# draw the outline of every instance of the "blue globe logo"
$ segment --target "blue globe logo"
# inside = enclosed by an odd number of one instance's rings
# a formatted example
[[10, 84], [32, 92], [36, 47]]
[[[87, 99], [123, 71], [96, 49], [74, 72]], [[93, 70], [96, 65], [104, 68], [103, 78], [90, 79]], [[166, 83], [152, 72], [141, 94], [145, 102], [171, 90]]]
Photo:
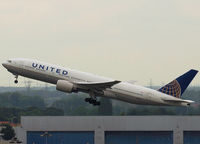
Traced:
[[177, 80], [175, 80], [171, 82], [165, 86], [160, 89], [159, 90], [159, 91], [164, 93], [175, 97], [180, 98], [181, 94], [181, 89], [180, 85]]

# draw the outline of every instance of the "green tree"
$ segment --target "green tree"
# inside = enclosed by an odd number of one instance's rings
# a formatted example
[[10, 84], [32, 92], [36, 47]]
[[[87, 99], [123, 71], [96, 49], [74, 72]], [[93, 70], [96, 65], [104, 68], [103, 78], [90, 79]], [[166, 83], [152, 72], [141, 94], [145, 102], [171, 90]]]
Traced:
[[101, 115], [112, 115], [112, 101], [110, 99], [106, 98], [102, 98], [104, 97], [100, 98], [100, 102], [101, 104], [98, 109], [98, 114]]
[[44, 108], [45, 106], [44, 99], [42, 97], [38, 96], [25, 96], [19, 93], [15, 92], [13, 93], [4, 93], [0, 94], [0, 107], [16, 107], [20, 108], [33, 107], [31, 106], [35, 107]]
[[132, 108], [128, 110], [127, 115], [175, 115], [175, 112], [171, 109], [168, 107], [162, 107], [146, 106], [139, 106]]
[[64, 110], [65, 115], [85, 115], [83, 114], [87, 115], [88, 111], [88, 102], [87, 104], [84, 100], [84, 97], [82, 96], [79, 97], [77, 96], [72, 95], [72, 96], [67, 97], [60, 100], [55, 101], [52, 105], [52, 107], [53, 107]]
[[1, 133], [3, 134], [2, 137], [4, 140], [11, 140], [14, 136], [15, 138], [15, 133], [13, 128], [9, 125], [7, 124], [3, 124], [5, 125], [1, 125], [5, 128], [2, 128]]
[[64, 115], [64, 111], [63, 110], [51, 107], [50, 107], [48, 108], [47, 108], [43, 110], [43, 114], [41, 115], [46, 116], [63, 116]]

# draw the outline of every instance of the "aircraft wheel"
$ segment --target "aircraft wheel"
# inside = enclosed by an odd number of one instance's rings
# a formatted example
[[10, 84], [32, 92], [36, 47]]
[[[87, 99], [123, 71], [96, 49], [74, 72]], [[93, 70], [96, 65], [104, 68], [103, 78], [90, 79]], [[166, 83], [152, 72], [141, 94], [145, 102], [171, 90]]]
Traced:
[[17, 84], [18, 82], [18, 80], [15, 80], [14, 83]]
[[85, 102], [89, 102], [90, 100], [90, 98], [85, 98]]
[[88, 102], [91, 104], [93, 103], [93, 100], [91, 99], [90, 98]]
[[92, 99], [92, 103], [96, 103], [96, 100]]

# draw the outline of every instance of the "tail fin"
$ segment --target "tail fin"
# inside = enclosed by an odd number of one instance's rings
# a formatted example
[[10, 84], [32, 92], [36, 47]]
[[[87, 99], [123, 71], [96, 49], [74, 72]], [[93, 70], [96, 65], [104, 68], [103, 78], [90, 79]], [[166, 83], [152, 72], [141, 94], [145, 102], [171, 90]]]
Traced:
[[159, 91], [166, 94], [179, 98], [181, 97], [181, 96], [184, 92], [190, 83], [196, 75], [199, 72], [196, 70], [191, 69], [191, 70], [182, 75], [168, 84], [164, 86], [157, 91]]

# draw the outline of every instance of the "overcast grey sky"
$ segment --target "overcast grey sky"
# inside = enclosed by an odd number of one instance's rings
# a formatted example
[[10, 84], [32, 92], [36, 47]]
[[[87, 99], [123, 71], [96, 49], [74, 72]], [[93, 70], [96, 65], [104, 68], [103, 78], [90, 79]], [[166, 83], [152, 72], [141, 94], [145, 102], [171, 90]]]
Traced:
[[[111, 0], [29, 0], [0, 0], [0, 49], [1, 54], [0, 61], [2, 62], [7, 59], [19, 57], [26, 58], [31, 58], [68, 67], [79, 70], [93, 73], [121, 80], [137, 80], [138, 84], [145, 85], [149, 83], [151, 77], [154, 85], [159, 85], [163, 82], [166, 83], [190, 69], [194, 68], [199, 70], [200, 66], [200, 0]], [[0, 85], [3, 86], [13, 85], [14, 77], [10, 74], [1, 66], [0, 69]], [[193, 84], [199, 84], [199, 74]]]

